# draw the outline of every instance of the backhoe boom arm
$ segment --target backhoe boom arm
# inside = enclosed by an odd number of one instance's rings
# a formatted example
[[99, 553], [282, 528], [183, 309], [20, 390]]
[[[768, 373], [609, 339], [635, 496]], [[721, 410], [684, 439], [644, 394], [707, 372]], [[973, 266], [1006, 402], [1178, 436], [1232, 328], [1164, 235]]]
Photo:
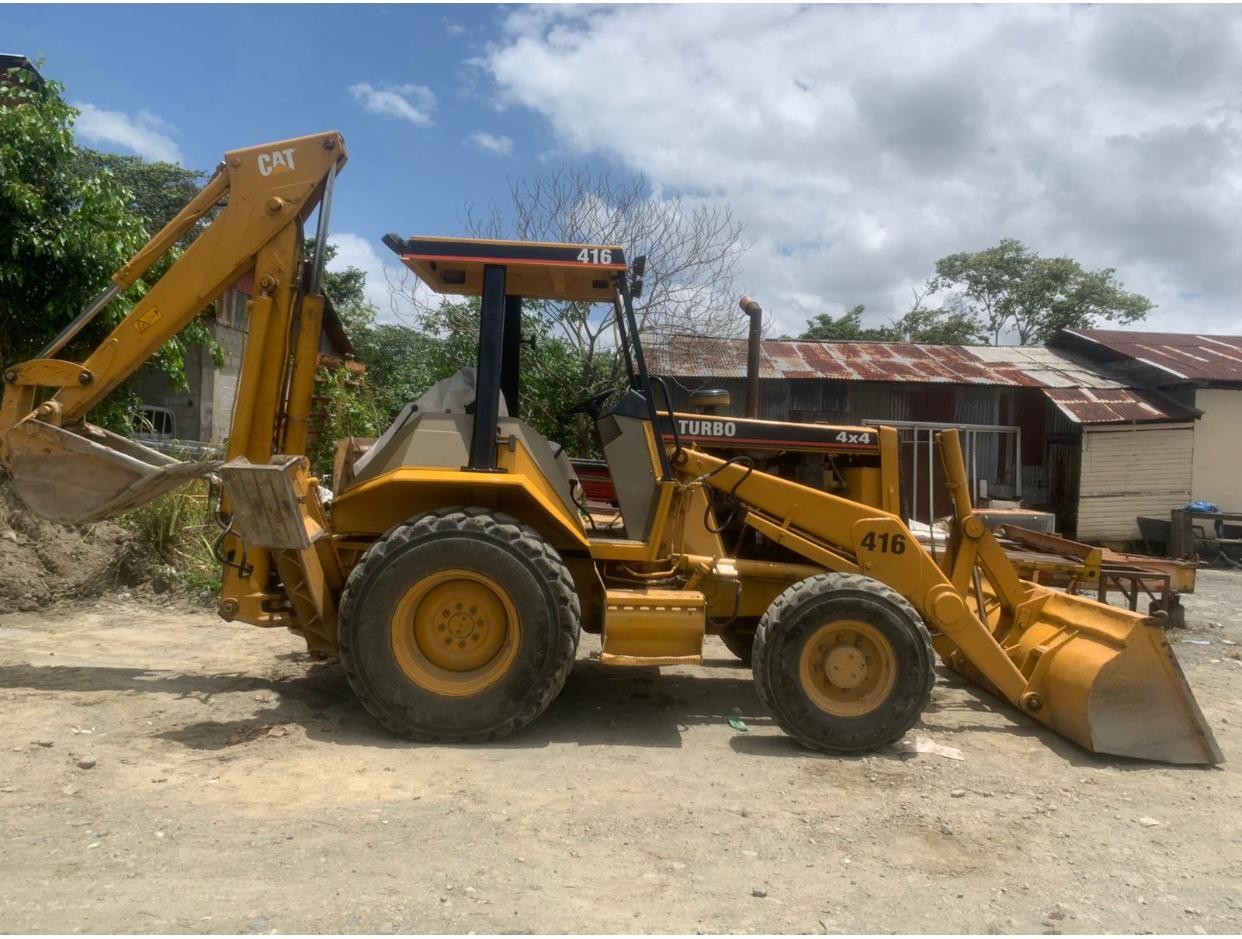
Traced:
[[[260, 252], [284, 230], [298, 227], [317, 205], [327, 178], [347, 160], [343, 138], [334, 131], [227, 152], [220, 169], [199, 194], [112, 278], [116, 291], [131, 286], [214, 206], [227, 197], [227, 204], [183, 254], [82, 364], [69, 367], [45, 356], [7, 371], [4, 406], [0, 412], [0, 433], [8, 430], [27, 416], [33, 396], [22, 392], [22, 388], [51, 387], [56, 406], [43, 415], [64, 426], [77, 423], [210, 303], [255, 266]], [[104, 304], [93, 305], [44, 351], [52, 357]], [[281, 284], [255, 284], [260, 293], [270, 293]], [[296, 275], [296, 256], [289, 259], [288, 277]]]

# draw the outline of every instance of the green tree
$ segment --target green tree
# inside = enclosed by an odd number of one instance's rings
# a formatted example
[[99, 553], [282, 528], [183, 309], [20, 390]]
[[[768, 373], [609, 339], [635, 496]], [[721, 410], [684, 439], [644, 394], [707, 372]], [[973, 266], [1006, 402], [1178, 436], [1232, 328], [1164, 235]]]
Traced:
[[825, 313], [818, 314], [807, 321], [807, 329], [797, 337], [806, 340], [829, 341], [868, 340], [888, 340], [892, 338], [891, 330], [884, 327], [864, 328], [861, 321], [865, 308], [864, 304], [858, 304], [842, 315], [835, 318]]
[[127, 190], [126, 208], [141, 219], [149, 237], [158, 232], [181, 211], [207, 181], [207, 174], [162, 161], [149, 161], [137, 156], [106, 153], [80, 147], [77, 151], [77, 172], [84, 178], [106, 174]]
[[976, 318], [968, 312], [954, 308], [927, 309], [922, 304], [922, 295], [916, 293], [914, 304], [908, 312], [888, 326], [863, 327], [861, 321], [865, 306], [858, 304], [840, 317], [834, 318], [827, 314], [819, 314], [808, 321], [807, 329], [797, 338], [824, 341], [862, 340], [932, 344], [975, 344], [982, 340], [979, 324]]
[[[0, 363], [9, 364], [36, 355], [76, 314], [145, 240], [141, 220], [126, 208], [130, 196], [109, 173], [82, 174], [71, 128], [77, 113], [63, 101], [61, 84], [50, 80], [40, 82], [33, 73], [20, 69], [8, 73], [0, 102]], [[76, 347], [89, 348], [103, 336], [103, 323], [83, 335]]]
[[1012, 333], [1022, 345], [1043, 343], [1061, 328], [1090, 328], [1101, 320], [1129, 323], [1142, 319], [1153, 307], [1151, 300], [1139, 294], [1125, 291], [1112, 267], [1090, 272], [1068, 257], [1043, 258], [1016, 239], [1006, 238], [993, 247], [976, 252], [963, 252], [941, 258], [928, 285], [929, 292], [950, 292], [950, 298], [962, 314], [976, 319], [995, 344]]
[[923, 344], [954, 345], [986, 344], [986, 337], [982, 334], [980, 324], [976, 317], [964, 310], [947, 308], [929, 309], [916, 306], [894, 323], [891, 333], [894, 340]]
[[[78, 113], [64, 102], [62, 84], [20, 69], [8, 73], [0, 102], [0, 363], [9, 364], [37, 355], [138, 249], [196, 193], [203, 174], [168, 164], [95, 152], [75, 146], [72, 127]], [[59, 355], [79, 359], [88, 354], [180, 256], [176, 247], [130, 289], [121, 295]], [[152, 361], [178, 389], [186, 387], [185, 354], [189, 343], [205, 343], [219, 366], [223, 353], [198, 319], [158, 351]], [[127, 385], [122, 385], [92, 413], [92, 420], [114, 429], [125, 430], [135, 397]]]

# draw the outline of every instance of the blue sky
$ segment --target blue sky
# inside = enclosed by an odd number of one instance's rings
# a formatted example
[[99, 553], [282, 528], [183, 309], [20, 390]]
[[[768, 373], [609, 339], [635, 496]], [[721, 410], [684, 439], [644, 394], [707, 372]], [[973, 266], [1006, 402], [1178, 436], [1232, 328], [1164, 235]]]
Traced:
[[757, 296], [771, 315], [773, 331], [798, 331], [809, 316], [866, 303], [868, 324], [903, 314], [941, 256], [1017, 237], [1044, 256], [1070, 255], [1091, 268], [1114, 267], [1125, 285], [1157, 301], [1148, 329], [1242, 333], [1242, 176], [1242, 7], [1109, 6], [385, 6], [39, 7], [0, 7], [0, 51], [47, 56], [45, 68], [85, 110], [79, 125], [86, 143], [105, 149], [169, 156], [208, 170], [226, 149], [332, 128], [344, 132], [352, 159], [339, 185], [332, 224], [345, 259], [369, 270], [375, 299], [383, 301], [384, 232], [461, 234], [464, 205], [506, 201], [507, 183], [569, 162], [647, 174], [653, 198], [728, 207], [745, 226], [748, 249], [733, 288]]

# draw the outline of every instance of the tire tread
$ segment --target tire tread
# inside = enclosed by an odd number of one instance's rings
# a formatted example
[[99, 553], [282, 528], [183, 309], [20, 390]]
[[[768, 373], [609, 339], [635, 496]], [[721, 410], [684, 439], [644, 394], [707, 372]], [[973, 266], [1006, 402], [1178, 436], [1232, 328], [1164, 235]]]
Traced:
[[[809, 749], [825, 750], [824, 744], [802, 733], [795, 722], [789, 719], [771, 688], [767, 657], [771, 637], [782, 629], [782, 620], [809, 600], [826, 592], [856, 592], [876, 597], [898, 608], [912, 624], [928, 665], [922, 675], [922, 686], [913, 688], [925, 702], [934, 686], [935, 674], [930, 664], [934, 661], [930, 635], [921, 617], [909, 602], [889, 585], [863, 574], [826, 573], [810, 577], [790, 586], [775, 599], [761, 618], [756, 630], [753, 651], [753, 675], [757, 696], [787, 734]], [[897, 741], [917, 722], [922, 713], [915, 710], [903, 727], [894, 730], [888, 743]], [[831, 748], [840, 752], [858, 752], [884, 745], [879, 743], [860, 747]]]

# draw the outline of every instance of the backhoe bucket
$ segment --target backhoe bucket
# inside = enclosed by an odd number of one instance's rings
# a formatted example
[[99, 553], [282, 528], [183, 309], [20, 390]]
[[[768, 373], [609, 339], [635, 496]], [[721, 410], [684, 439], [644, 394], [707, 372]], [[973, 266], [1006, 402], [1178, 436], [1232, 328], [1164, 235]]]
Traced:
[[51, 521], [67, 524], [83, 524], [112, 518], [139, 507], [197, 477], [214, 472], [220, 462], [183, 462], [86, 422], [74, 428], [64, 428], [29, 417], [10, 429], [3, 437], [7, 460], [16, 493], [31, 512]]

